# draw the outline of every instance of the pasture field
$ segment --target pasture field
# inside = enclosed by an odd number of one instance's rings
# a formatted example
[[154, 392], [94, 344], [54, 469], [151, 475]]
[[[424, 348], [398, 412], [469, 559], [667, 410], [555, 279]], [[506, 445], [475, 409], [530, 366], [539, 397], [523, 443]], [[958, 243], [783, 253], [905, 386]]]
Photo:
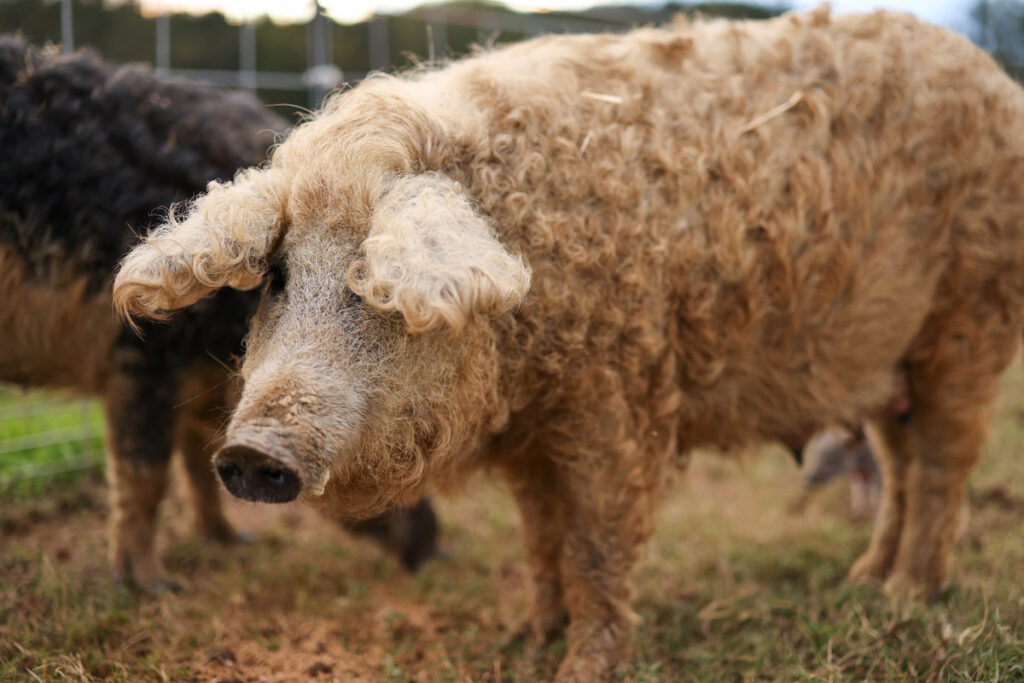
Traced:
[[[142, 600], [110, 582], [105, 557], [106, 491], [102, 476], [94, 469], [0, 488], [0, 681], [47, 681], [528, 681], [549, 679], [565, 649], [564, 641], [539, 650], [504, 640], [526, 610], [527, 579], [513, 506], [504, 488], [483, 477], [473, 478], [461, 493], [439, 501], [447, 556], [409, 577], [370, 543], [347, 538], [336, 526], [299, 507], [230, 504], [231, 519], [257, 536], [253, 543], [222, 548], [192, 535], [186, 495], [178, 491], [164, 504], [161, 543], [167, 568], [183, 584], [182, 592]], [[971, 520], [957, 548], [951, 587], [931, 605], [892, 605], [873, 587], [846, 582], [845, 570], [866, 545], [870, 528], [848, 520], [848, 490], [841, 482], [820, 491], [799, 509], [800, 475], [782, 448], [769, 448], [738, 460], [697, 453], [688, 471], [670, 485], [655, 536], [635, 575], [640, 620], [635, 658], [623, 677], [627, 681], [1024, 681], [1024, 374], [1018, 364], [1006, 378], [992, 437], [970, 485]], [[26, 418], [16, 427], [0, 422], [0, 442], [23, 435]], [[95, 406], [59, 420], [98, 423]], [[0, 487], [4, 473], [25, 465], [0, 454]], [[3, 394], [0, 410], [27, 397]], [[48, 460], [53, 453], [18, 456]]]
[[84, 472], [100, 466], [103, 460], [102, 413], [98, 403], [55, 392], [29, 392], [0, 385], [0, 495], [7, 498], [33, 496], [59, 484], [72, 481]]

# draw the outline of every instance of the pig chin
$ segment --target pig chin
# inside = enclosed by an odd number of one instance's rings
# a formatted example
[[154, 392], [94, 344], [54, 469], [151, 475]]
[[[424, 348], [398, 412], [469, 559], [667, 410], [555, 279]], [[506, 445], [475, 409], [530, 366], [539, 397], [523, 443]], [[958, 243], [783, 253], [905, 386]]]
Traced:
[[424, 480], [403, 482], [399, 484], [386, 484], [373, 480], [372, 476], [358, 476], [350, 477], [336, 471], [327, 483], [325, 494], [320, 496], [314, 496], [303, 493], [301, 500], [309, 503], [329, 517], [345, 520], [360, 520], [372, 518], [400, 505], [414, 504], [427, 493]]

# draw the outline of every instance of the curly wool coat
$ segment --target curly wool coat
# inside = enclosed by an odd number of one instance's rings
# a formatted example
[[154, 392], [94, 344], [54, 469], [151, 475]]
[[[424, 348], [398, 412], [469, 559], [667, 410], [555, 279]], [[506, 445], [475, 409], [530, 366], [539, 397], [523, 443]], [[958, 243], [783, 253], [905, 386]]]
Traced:
[[[0, 315], [0, 380], [28, 386], [61, 386], [104, 398], [112, 500], [110, 552], [116, 575], [145, 589], [159, 586], [160, 572], [153, 546], [157, 506], [163, 495], [171, 451], [182, 451], [192, 486], [201, 532], [228, 541], [234, 534], [220, 508], [218, 487], [209, 462], [239, 389], [232, 370], [259, 294], [227, 290], [178, 314], [169, 325], [145, 325], [143, 339], [122, 328], [112, 310], [110, 292], [115, 265], [134, 242], [165, 215], [167, 207], [201, 192], [211, 180], [230, 178], [239, 167], [260, 163], [287, 127], [250, 96], [160, 77], [139, 66], [115, 67], [88, 52], [65, 56], [31, 46], [18, 36], [0, 36]], [[436, 531], [430, 507], [422, 507], [408, 519], [379, 520], [365, 529], [385, 540], [393, 536], [408, 565], [414, 565], [432, 551]]]
[[[275, 152], [271, 165], [211, 190], [185, 220], [172, 222], [127, 257], [114, 289], [121, 311], [157, 317], [226, 285], [251, 287], [270, 269], [288, 280], [268, 287], [250, 339], [246, 389], [227, 437], [301, 462], [300, 476], [316, 504], [342, 512], [408, 498], [425, 485], [489, 463], [506, 474], [522, 511], [527, 550], [536, 585], [535, 630], [542, 634], [570, 615], [569, 648], [558, 675], [564, 681], [606, 677], [628, 655], [633, 631], [628, 575], [650, 530], [664, 467], [695, 446], [734, 448], [772, 438], [789, 442], [825, 424], [865, 421], [884, 468], [885, 492], [872, 545], [851, 571], [855, 577], [884, 579], [894, 593], [930, 593], [944, 581], [965, 477], [977, 460], [999, 375], [1018, 351], [1024, 306], [1024, 93], [987, 55], [958, 36], [890, 11], [833, 18], [824, 10], [759, 23], [703, 22], [628, 34], [541, 38], [402, 79], [374, 78], [337, 97]], [[887, 410], [900, 375], [908, 378], [913, 408], [909, 422]], [[288, 331], [297, 324], [322, 331], [312, 349]], [[305, 398], [335, 396], [332, 412], [310, 412]]]

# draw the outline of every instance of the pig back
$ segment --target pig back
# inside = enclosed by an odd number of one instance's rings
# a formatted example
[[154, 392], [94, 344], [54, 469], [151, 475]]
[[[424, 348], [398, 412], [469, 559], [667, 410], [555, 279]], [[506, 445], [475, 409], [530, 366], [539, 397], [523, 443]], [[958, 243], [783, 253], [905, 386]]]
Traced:
[[637, 394], [647, 391], [671, 354], [678, 384], [693, 402], [679, 402], [684, 435], [690, 442], [730, 446], [827, 421], [853, 421], [892, 392], [893, 369], [911, 348], [926, 319], [979, 292], [951, 292], [955, 272], [1002, 273], [999, 305], [1014, 313], [1020, 306], [1022, 201], [999, 186], [1018, 188], [1024, 180], [1024, 94], [987, 55], [960, 37], [894, 12], [831, 18], [822, 12], [758, 23], [709, 22], [627, 35], [540, 39], [466, 63], [451, 75], [479, 111], [464, 128], [473, 161], [454, 170], [506, 241], [522, 250], [534, 272], [531, 290], [509, 329], [501, 356], [519, 379], [511, 384], [515, 403], [561, 405], [592, 393], [596, 366], [612, 370]]

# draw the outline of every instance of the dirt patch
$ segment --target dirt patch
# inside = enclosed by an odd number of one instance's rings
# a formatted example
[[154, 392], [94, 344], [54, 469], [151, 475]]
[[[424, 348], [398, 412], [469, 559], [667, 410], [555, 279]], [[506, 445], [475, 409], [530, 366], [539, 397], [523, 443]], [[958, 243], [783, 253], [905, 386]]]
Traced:
[[244, 627], [245, 615], [231, 614], [226, 617], [241, 628], [229, 628], [221, 641], [222, 647], [197, 653], [190, 664], [193, 675], [200, 680], [227, 680], [283, 682], [314, 678], [350, 680], [366, 677], [377, 668], [377, 662], [372, 653], [359, 655], [342, 647], [336, 635], [337, 626], [322, 620], [311, 621], [280, 615], [274, 627], [260, 629], [257, 634], [252, 634]]
[[1005, 512], [1013, 513], [1024, 518], [1024, 499], [1015, 498], [1007, 485], [998, 484], [980, 489], [971, 496], [972, 505], [982, 508], [990, 507]]

